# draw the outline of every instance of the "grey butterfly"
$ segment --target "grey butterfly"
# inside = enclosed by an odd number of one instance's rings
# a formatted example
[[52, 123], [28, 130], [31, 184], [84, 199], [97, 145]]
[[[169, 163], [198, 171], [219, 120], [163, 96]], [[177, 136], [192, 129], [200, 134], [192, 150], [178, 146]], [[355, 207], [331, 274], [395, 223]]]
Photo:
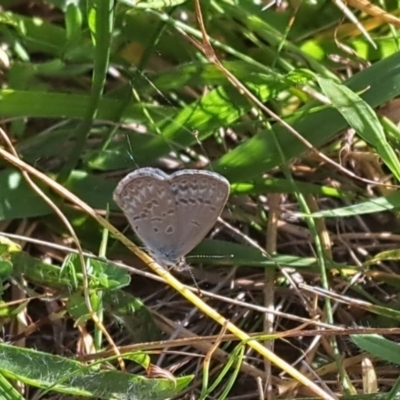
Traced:
[[214, 172], [197, 170], [184, 170], [168, 175], [157, 168], [141, 168], [129, 174], [118, 183], [113, 196], [114, 200], [123, 211], [134, 231], [158, 263], [164, 266], [178, 265], [184, 263], [184, 256], [200, 243], [213, 226], [222, 211], [229, 195], [229, 182], [222, 176]]

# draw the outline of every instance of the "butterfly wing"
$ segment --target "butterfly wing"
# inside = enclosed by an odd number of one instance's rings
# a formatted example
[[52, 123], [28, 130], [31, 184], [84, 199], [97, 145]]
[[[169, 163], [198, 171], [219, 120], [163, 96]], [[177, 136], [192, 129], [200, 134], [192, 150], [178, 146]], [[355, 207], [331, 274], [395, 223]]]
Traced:
[[153, 168], [142, 168], [129, 174], [120, 181], [115, 190], [113, 196], [114, 200], [123, 211], [135, 233], [142, 241], [149, 251], [153, 253], [158, 260], [165, 261], [165, 255], [170, 253], [175, 249], [176, 245], [178, 213], [175, 202], [175, 198], [169, 183], [169, 176], [157, 169]]
[[185, 170], [177, 172], [170, 176], [171, 191], [175, 198], [178, 220], [179, 221], [177, 227], [179, 236], [176, 243], [176, 259], [184, 256], [200, 243], [214, 225], [217, 219], [221, 213], [229, 196], [229, 182], [224, 178], [218, 174], [209, 171], [189, 170]]

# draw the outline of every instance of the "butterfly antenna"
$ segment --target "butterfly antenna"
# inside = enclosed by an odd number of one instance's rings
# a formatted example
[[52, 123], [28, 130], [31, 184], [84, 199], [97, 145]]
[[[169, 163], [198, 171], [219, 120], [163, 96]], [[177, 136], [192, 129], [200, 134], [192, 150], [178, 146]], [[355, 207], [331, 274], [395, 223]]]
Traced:
[[176, 266], [176, 269], [182, 271], [188, 271], [198, 292], [198, 294], [201, 294], [201, 291], [198, 285], [194, 275], [191, 267], [186, 262], [184, 258], [181, 258]]
[[234, 258], [234, 254], [228, 254], [226, 255], [193, 255], [185, 257], [187, 258], [203, 258], [220, 259], [232, 259]]
[[192, 270], [190, 266], [187, 265], [187, 268], [192, 279], [195, 286], [197, 290], [199, 295], [201, 295], [201, 290], [198, 285]]

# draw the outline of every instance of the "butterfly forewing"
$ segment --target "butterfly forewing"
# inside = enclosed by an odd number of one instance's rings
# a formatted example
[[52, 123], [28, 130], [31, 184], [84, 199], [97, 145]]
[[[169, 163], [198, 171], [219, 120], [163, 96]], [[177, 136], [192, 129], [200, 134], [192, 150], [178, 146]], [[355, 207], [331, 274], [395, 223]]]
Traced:
[[150, 168], [143, 168], [143, 169], [135, 171], [121, 180], [114, 192], [114, 200], [123, 211], [133, 229], [148, 249], [157, 255], [175, 247], [177, 229], [176, 224], [178, 220], [178, 215], [175, 203], [175, 199], [168, 180], [169, 176], [156, 169]]

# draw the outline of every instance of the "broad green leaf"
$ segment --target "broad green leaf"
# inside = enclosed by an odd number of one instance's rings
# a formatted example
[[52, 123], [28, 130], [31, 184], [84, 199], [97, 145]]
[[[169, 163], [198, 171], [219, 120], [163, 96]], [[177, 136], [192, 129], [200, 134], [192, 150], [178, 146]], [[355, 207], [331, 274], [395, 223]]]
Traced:
[[400, 349], [398, 344], [381, 336], [372, 334], [370, 335], [350, 335], [350, 340], [362, 350], [369, 353], [373, 356], [385, 361], [398, 365], [400, 364]]
[[[266, 128], [227, 153], [213, 164], [213, 170], [222, 174], [233, 183], [255, 177], [279, 165], [286, 160], [297, 157], [305, 151], [306, 147], [282, 126], [275, 124], [270, 128]], [[384, 103], [400, 94], [400, 52], [389, 57], [356, 74], [345, 83], [355, 92], [363, 92], [361, 97], [373, 108]], [[318, 148], [347, 126], [346, 122], [339, 112], [331, 108], [311, 109], [309, 103], [306, 110], [300, 109], [298, 113], [287, 120], [290, 125], [314, 146]], [[285, 160], [281, 159], [271, 135], [276, 135], [284, 154]]]
[[386, 139], [385, 133], [381, 124], [374, 111], [361, 97], [345, 86], [341, 85], [329, 80], [318, 77], [317, 79], [324, 93], [329, 99], [334, 107], [339, 111], [349, 124], [356, 132], [360, 136], [368, 143], [376, 148], [377, 152], [399, 181], [400, 179], [400, 163], [395, 152]]
[[177, 394], [190, 383], [191, 377], [179, 377], [174, 381], [163, 379], [153, 379], [114, 370], [104, 371], [95, 366], [87, 366], [76, 361], [38, 351], [4, 344], [0, 344], [0, 372], [7, 377], [41, 389], [47, 389], [52, 392], [69, 394], [75, 396], [91, 396], [103, 399], [132, 397], [138, 400], [158, 399], [163, 400]]

